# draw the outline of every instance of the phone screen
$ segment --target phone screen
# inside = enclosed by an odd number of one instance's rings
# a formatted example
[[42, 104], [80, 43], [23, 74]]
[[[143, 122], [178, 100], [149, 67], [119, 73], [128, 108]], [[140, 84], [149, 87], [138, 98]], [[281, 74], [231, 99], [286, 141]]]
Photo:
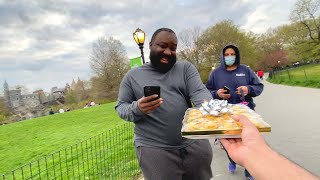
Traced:
[[145, 86], [144, 89], [144, 95], [145, 97], [150, 96], [156, 94], [159, 96], [155, 99], [161, 98], [160, 97], [160, 86]]
[[223, 89], [226, 90], [225, 94], [230, 94], [230, 89], [226, 86], [224, 86]]

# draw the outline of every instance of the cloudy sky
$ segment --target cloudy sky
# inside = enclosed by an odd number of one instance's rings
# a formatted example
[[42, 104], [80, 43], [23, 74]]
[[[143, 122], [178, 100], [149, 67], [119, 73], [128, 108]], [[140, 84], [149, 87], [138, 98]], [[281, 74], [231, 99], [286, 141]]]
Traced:
[[[269, 28], [275, 27], [289, 22], [289, 14], [296, 0], [178, 0], [91, 0], [0, 0], [0, 82], [1, 88], [5, 78], [10, 86], [25, 85], [31, 91], [41, 88], [47, 91], [54, 86], [63, 87], [74, 79], [78, 78], [87, 80], [92, 75], [89, 63], [92, 44], [98, 38], [104, 36], [108, 37], [112, 36], [122, 42], [126, 49], [129, 58], [140, 56], [140, 52], [132, 37], [133, 32], [138, 26], [147, 33], [146, 43], [150, 41], [150, 37], [155, 30], [161, 27], [170, 27], [178, 33], [185, 28], [199, 27], [203, 30], [222, 20], [229, 19], [233, 21], [245, 31], [251, 31], [257, 33], [263, 33]], [[145, 49], [147, 58], [149, 52], [147, 47]]]

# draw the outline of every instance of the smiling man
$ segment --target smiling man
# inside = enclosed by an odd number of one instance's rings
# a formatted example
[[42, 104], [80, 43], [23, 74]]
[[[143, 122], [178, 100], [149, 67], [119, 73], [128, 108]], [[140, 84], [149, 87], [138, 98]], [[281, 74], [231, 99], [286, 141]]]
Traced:
[[[196, 106], [201, 106], [202, 101], [212, 99], [211, 95], [202, 82], [196, 69], [192, 64], [187, 61], [176, 61], [177, 38], [175, 33], [171, 29], [165, 28], [161, 28], [154, 33], [149, 44], [150, 50], [150, 62], [140, 67], [132, 69], [126, 74], [121, 83], [118, 98], [118, 102], [115, 108], [121, 118], [135, 123], [134, 138], [134, 143], [137, 157], [145, 179], [149, 180], [162, 179], [205, 180], [209, 180], [212, 176], [210, 165], [212, 158], [212, 150], [208, 140], [193, 140], [182, 138], [181, 133], [182, 121], [186, 110], [191, 106], [191, 101]], [[144, 97], [144, 86], [160, 86], [160, 98], [155, 95]]]

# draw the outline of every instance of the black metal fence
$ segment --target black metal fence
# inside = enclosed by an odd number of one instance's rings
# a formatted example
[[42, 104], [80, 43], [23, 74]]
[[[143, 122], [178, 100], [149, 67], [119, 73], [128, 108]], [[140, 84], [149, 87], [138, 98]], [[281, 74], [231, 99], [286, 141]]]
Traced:
[[128, 179], [132, 179], [140, 173], [140, 170], [136, 158], [133, 146], [133, 123], [125, 123], [125, 124], [101, 134], [97, 135], [79, 143], [58, 151], [32, 162], [17, 168], [0, 176], [3, 180], [44, 179], [46, 180], [53, 179], [119, 179], [123, 180]]
[[295, 79], [294, 75], [290, 74], [290, 70], [296, 69], [297, 68], [301, 68], [301, 72], [302, 71], [303, 71], [304, 79], [306, 82], [308, 79], [308, 72], [304, 69], [300, 67], [303, 67], [307, 65], [316, 64], [320, 64], [320, 60], [314, 60], [312, 61], [304, 62], [294, 65], [289, 66], [289, 65], [278, 67], [272, 68], [269, 72], [269, 77], [267, 78], [274, 79], [284, 78], [286, 79], [293, 80]]

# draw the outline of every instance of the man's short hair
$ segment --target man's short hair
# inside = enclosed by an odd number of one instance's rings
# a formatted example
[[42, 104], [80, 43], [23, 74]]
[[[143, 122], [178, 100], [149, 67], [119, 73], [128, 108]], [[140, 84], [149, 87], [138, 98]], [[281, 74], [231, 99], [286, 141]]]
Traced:
[[168, 28], [160, 28], [156, 30], [152, 36], [151, 41], [152, 42], [153, 42], [157, 35], [158, 34], [163, 31], [169, 32], [175, 34], [176, 37], [176, 34], [175, 33], [172, 29]]

